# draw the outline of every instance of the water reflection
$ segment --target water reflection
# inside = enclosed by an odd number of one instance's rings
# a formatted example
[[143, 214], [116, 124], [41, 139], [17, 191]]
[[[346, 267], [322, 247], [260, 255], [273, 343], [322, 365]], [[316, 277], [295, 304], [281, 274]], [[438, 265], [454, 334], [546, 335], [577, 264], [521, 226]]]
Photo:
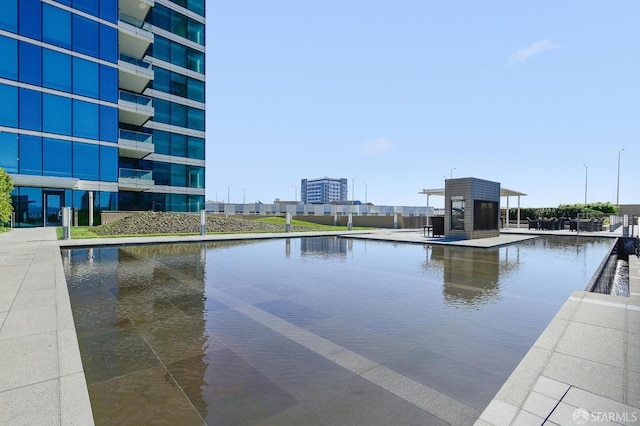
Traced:
[[352, 247], [353, 241], [349, 239], [339, 238], [302, 238], [301, 241], [300, 248], [302, 256], [319, 257], [337, 257], [342, 258], [346, 257], [348, 243]]

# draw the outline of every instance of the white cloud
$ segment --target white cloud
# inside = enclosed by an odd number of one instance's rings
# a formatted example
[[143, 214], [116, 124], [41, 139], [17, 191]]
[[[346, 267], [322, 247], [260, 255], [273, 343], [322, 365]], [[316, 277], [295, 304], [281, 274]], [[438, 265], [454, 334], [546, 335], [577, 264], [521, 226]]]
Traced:
[[523, 62], [536, 55], [548, 50], [557, 49], [562, 46], [558, 44], [555, 44], [549, 40], [541, 40], [543, 41], [536, 42], [525, 48], [519, 50], [514, 53], [510, 56], [508, 61], [509, 65], [513, 65], [520, 62]]
[[374, 141], [365, 144], [361, 147], [360, 152], [365, 155], [373, 155], [378, 154], [392, 150], [394, 146], [392, 142], [385, 138], [379, 138]]

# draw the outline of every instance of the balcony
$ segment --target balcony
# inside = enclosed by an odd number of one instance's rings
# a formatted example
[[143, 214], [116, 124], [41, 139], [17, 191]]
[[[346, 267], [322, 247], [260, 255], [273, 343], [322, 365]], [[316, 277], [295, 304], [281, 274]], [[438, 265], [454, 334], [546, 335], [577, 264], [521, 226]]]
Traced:
[[154, 147], [152, 135], [144, 133], [136, 132], [123, 129], [119, 129], [118, 145], [119, 149], [119, 156], [136, 159], [141, 159], [154, 152]]
[[154, 78], [154, 72], [151, 63], [145, 61], [131, 56], [124, 53], [120, 53], [118, 64], [119, 66], [119, 88], [132, 92], [141, 93]]
[[150, 31], [151, 25], [139, 19], [133, 17], [121, 12], [119, 16], [118, 28], [119, 32], [119, 48], [120, 52], [138, 58], [143, 57], [148, 48], [154, 42], [154, 35]]
[[148, 97], [120, 90], [119, 93], [119, 98], [118, 102], [119, 108], [119, 121], [125, 123], [137, 126], [143, 126], [148, 120], [154, 116], [154, 109], [152, 105], [152, 99]]
[[118, 8], [121, 12], [138, 20], [143, 21], [146, 17], [151, 9], [155, 4], [154, 0], [118, 0]]
[[147, 170], [133, 169], [119, 168], [118, 189], [127, 191], [142, 192], [150, 189], [155, 185], [152, 177], [152, 171]]

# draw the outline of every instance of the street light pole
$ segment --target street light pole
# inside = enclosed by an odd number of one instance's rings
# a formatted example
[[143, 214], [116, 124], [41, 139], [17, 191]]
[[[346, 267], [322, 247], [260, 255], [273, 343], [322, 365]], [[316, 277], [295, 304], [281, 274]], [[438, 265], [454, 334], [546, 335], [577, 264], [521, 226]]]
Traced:
[[620, 164], [621, 152], [625, 150], [626, 149], [620, 149], [618, 153], [618, 159], [617, 178], [617, 189], [616, 202], [616, 206], [619, 207], [619, 194], [620, 174]]
[[453, 170], [456, 170], [456, 168], [452, 168], [450, 172], [450, 179], [452, 179], [452, 176]]
[[587, 201], [587, 192], [588, 174], [588, 169], [587, 165], [583, 163], [583, 165], [585, 168], [585, 190], [584, 203], [586, 207]]
[[365, 187], [365, 205], [369, 204], [367, 202], [367, 184], [368, 183], [364, 182], [363, 183]]

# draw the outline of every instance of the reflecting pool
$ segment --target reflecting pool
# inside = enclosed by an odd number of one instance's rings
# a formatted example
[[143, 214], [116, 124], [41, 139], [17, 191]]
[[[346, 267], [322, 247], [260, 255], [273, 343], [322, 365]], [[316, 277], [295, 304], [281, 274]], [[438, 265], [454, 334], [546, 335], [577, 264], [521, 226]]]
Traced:
[[[473, 423], [572, 292], [583, 289], [614, 241], [584, 237], [543, 237], [495, 249], [474, 249], [449, 246], [421, 246], [329, 237], [219, 243], [156, 245], [66, 250], [62, 252], [78, 338], [96, 424], [144, 423], [207, 424], [438, 424], [448, 422]], [[439, 411], [439, 403], [445, 404], [448, 412]]]

